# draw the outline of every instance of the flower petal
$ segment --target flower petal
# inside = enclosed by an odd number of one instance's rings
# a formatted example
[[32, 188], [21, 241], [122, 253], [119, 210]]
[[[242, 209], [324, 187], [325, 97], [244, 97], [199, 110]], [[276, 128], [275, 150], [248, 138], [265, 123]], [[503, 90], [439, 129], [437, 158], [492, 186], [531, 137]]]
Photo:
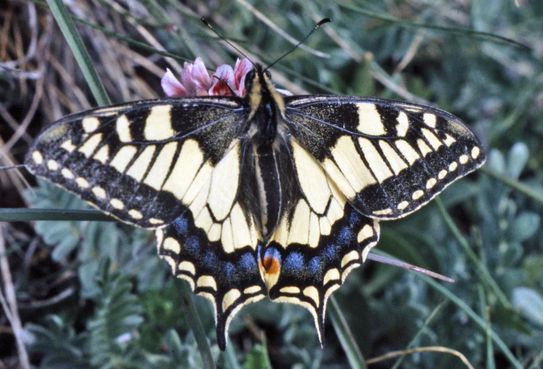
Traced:
[[181, 77], [182, 77], [182, 82], [186, 89], [189, 96], [198, 96], [207, 95], [208, 90], [211, 85], [211, 79], [203, 62], [201, 58], [197, 57], [193, 63], [184, 62], [184, 65]]
[[182, 83], [186, 90], [188, 96], [192, 96], [196, 95], [196, 81], [193, 79], [192, 74], [193, 64], [191, 63], [185, 62], [181, 73], [181, 77]]
[[171, 71], [171, 70], [167, 68], [165, 73], [161, 80], [161, 86], [165, 94], [169, 97], [180, 97], [187, 96], [187, 91], [183, 85], [175, 76]]
[[209, 90], [209, 95], [222, 96], [229, 96], [233, 95], [232, 91], [234, 86], [234, 72], [231, 66], [224, 64], [219, 66], [213, 76], [213, 80], [211, 88]]
[[253, 65], [249, 59], [246, 58], [242, 59], [237, 59], [234, 69], [234, 73], [235, 89], [239, 96], [244, 96], [246, 92], [245, 89], [245, 77], [248, 72], [253, 69]]
[[236, 95], [242, 97], [245, 95], [245, 75], [253, 68], [253, 64], [246, 58], [237, 60], [234, 69], [229, 65], [225, 64], [218, 67], [213, 76], [210, 76], [201, 58], [197, 57], [193, 63], [185, 62], [181, 71], [181, 80], [180, 82], [168, 68], [161, 80], [161, 85], [166, 95], [170, 97], [199, 96], [213, 95], [218, 96], [229, 96]]
[[207, 95], [208, 90], [212, 84], [212, 80], [201, 58], [197, 57], [193, 65], [192, 72], [192, 77], [195, 82], [196, 86], [196, 94], [199, 96], [203, 95]]

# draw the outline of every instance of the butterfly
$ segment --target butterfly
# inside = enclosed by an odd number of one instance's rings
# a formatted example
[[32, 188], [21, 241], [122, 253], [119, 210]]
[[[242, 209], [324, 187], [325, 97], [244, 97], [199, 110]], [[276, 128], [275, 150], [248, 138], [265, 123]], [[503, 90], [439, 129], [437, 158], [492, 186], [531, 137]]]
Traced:
[[322, 342], [327, 300], [344, 282], [350, 271], [365, 261], [369, 251], [379, 241], [379, 221], [402, 218], [427, 203], [453, 181], [480, 167], [485, 162], [485, 154], [477, 137], [459, 118], [433, 107], [383, 99], [347, 96], [315, 95], [285, 96], [276, 90], [268, 70], [255, 63], [245, 77], [245, 96], [200, 96], [138, 101], [89, 110], [64, 117], [44, 130], [30, 148], [24, 163], [31, 172], [63, 187], [121, 221], [156, 231], [158, 254], [166, 261], [174, 275], [188, 281], [195, 293], [209, 299], [214, 305], [218, 345], [224, 350], [229, 323], [242, 306], [268, 297], [274, 301], [301, 305], [312, 314], [319, 338]]

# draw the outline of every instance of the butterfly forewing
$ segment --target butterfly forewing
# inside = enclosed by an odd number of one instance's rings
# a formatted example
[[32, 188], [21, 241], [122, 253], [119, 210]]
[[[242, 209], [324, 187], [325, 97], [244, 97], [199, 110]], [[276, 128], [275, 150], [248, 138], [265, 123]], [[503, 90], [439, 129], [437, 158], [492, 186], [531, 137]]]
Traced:
[[[26, 160], [27, 167], [36, 174], [44, 177], [78, 194], [90, 203], [124, 221], [148, 228], [152, 228], [173, 222], [187, 207], [199, 213], [205, 204], [196, 195], [206, 187], [218, 219], [223, 220], [237, 193], [238, 177], [228, 175], [239, 170], [239, 145], [236, 139], [245, 113], [236, 98], [203, 98], [144, 101], [104, 108], [100, 108], [69, 116], [57, 122], [44, 131], [34, 143]], [[232, 179], [222, 183], [223, 178]]]
[[308, 96], [286, 97], [285, 121], [298, 141], [319, 161], [323, 169], [355, 208], [364, 215], [377, 219], [395, 219], [411, 213], [426, 203], [453, 181], [481, 166], [485, 159], [478, 139], [458, 118], [444, 111], [430, 107], [387, 100], [351, 97]]

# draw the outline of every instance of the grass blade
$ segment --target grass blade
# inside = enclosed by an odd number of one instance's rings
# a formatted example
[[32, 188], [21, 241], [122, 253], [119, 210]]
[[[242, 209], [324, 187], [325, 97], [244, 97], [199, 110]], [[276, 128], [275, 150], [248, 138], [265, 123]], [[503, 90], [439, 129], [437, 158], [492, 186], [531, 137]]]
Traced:
[[476, 313], [463, 301], [449, 290], [439, 283], [430, 278], [420, 274], [414, 274], [419, 278], [421, 278], [429, 284], [434, 289], [443, 295], [457, 306], [477, 324], [484, 334], [488, 334], [499, 349], [509, 361], [514, 368], [518, 369], [522, 369], [523, 367], [522, 363], [517, 360], [506, 344], [496, 333], [491, 327], [488, 327], [487, 322]]
[[98, 105], [107, 105], [111, 103], [106, 91], [93, 65], [89, 54], [73, 21], [71, 14], [61, 0], [46, 0], [49, 6], [53, 15], [63, 34], [65, 39], [69, 46]]
[[[427, 328], [434, 319], [436, 317], [440, 314], [445, 305], [446, 305], [447, 301], [443, 301], [431, 312], [420, 327], [417, 333], [415, 334], [406, 347], [406, 349], [410, 349], [414, 347], [414, 343], [424, 334]], [[402, 363], [406, 356], [400, 356], [391, 368], [392, 369], [398, 369]]]
[[509, 38], [486, 32], [476, 31], [472, 29], [460, 27], [453, 27], [441, 26], [433, 24], [428, 24], [420, 22], [414, 22], [398, 18], [388, 15], [371, 11], [345, 2], [339, 2], [340, 6], [356, 12], [360, 14], [386, 22], [396, 24], [403, 27], [423, 28], [468, 36], [484, 39], [494, 42], [509, 44], [523, 49], [526, 51], [531, 51], [530, 47], [520, 42]]
[[[92, 63], [88, 52], [75, 26], [71, 15], [64, 5], [61, 0], [46, 0], [64, 36], [74, 55], [92, 93], [99, 105], [105, 105], [110, 104], [110, 100], [104, 87]], [[207, 340], [207, 339], [197, 312], [192, 302], [192, 295], [188, 286], [180, 283], [181, 298], [183, 307], [188, 316], [188, 320], [197, 342], [204, 365], [205, 369], [214, 369], [215, 366]]]
[[436, 197], [435, 202], [447, 226], [463, 250], [474, 265], [477, 273], [484, 283], [488, 285], [495, 294], [502, 305], [511, 309], [511, 305], [504, 293], [497, 284], [494, 279], [490, 274], [488, 270], [479, 260], [469, 245], [468, 241], [463, 236], [448, 213], [441, 199]]
[[228, 365], [226, 366], [230, 369], [241, 369], [241, 367], [238, 360], [234, 346], [235, 345], [227, 345], [226, 348], [224, 355], [224, 360]]
[[56, 209], [35, 209], [21, 208], [0, 208], [0, 221], [6, 222], [27, 221], [114, 221], [113, 218], [101, 212], [94, 210], [78, 210]]

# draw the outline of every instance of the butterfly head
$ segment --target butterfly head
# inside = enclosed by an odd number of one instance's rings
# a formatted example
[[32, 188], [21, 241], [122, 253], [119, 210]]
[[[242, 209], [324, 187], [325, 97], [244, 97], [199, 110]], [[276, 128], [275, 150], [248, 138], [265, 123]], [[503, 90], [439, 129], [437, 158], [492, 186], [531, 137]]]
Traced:
[[247, 74], [245, 78], [245, 85], [246, 89], [250, 92], [254, 86], [267, 80], [270, 81], [271, 79], [271, 73], [267, 70], [263, 69], [261, 64], [256, 63], [253, 68]]
[[271, 80], [271, 74], [268, 70], [263, 68], [261, 64], [255, 63], [253, 69], [248, 72], [245, 78], [245, 89], [247, 92], [246, 98], [248, 101], [251, 108], [251, 112], [254, 114], [257, 110], [261, 109], [263, 105], [271, 105], [281, 113], [284, 111], [284, 104], [283, 97], [278, 93]]

